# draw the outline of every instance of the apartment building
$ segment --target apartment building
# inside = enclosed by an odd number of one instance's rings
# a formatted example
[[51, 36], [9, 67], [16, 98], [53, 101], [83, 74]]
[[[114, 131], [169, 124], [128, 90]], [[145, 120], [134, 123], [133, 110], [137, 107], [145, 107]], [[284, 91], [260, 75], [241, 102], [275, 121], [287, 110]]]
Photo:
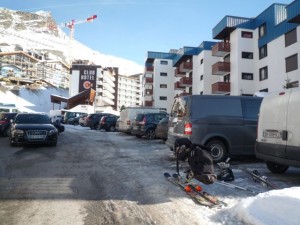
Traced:
[[262, 91], [271, 92], [281, 90], [286, 86], [291, 87], [299, 85], [299, 63], [298, 56], [300, 52], [300, 44], [296, 41], [300, 35], [299, 20], [300, 10], [300, 1], [297, 0], [288, 5], [282, 4], [273, 4], [256, 17], [252, 18], [247, 18], [231, 16], [225, 16], [213, 29], [213, 38], [222, 40], [213, 47], [212, 55], [220, 56], [220, 60], [212, 68], [212, 74], [218, 75], [225, 81], [230, 81], [230, 95], [252, 95], [256, 92]]
[[140, 106], [142, 101], [142, 93], [141, 82], [142, 74], [135, 74], [133, 75], [128, 76], [120, 75], [118, 77], [117, 88], [117, 109], [119, 112], [122, 108], [130, 106]]
[[212, 76], [211, 71], [211, 65], [216, 62], [219, 58], [212, 55], [211, 53], [211, 49], [217, 42], [203, 42], [197, 47], [184, 47], [178, 50], [172, 50], [168, 53], [156, 52], [148, 52], [146, 62], [143, 86], [143, 102], [145, 106], [151, 106], [163, 108], [170, 112], [175, 97], [180, 96], [194, 94], [211, 94], [211, 87], [212, 83], [215, 83], [220, 80], [220, 76]]
[[[298, 56], [300, 52], [300, 45], [298, 40], [300, 36], [300, 0], [296, 0], [289, 4], [273, 4], [257, 16], [249, 18], [233, 16], [226, 16], [212, 29], [213, 37], [218, 42], [203, 42], [197, 47], [184, 47], [178, 50], [167, 53], [160, 53], [148, 52], [147, 58], [145, 64], [145, 70], [143, 88], [143, 104], [150, 106], [163, 106], [161, 101], [154, 96], [161, 96], [161, 91], [159, 88], [163, 81], [160, 78], [161, 67], [160, 61], [164, 61], [167, 66], [168, 74], [170, 78], [167, 82], [174, 83], [174, 87], [168, 86], [168, 102], [165, 104], [168, 111], [173, 98], [179, 95], [196, 94], [248, 95], [253, 95], [257, 92], [271, 92], [299, 86], [299, 61]], [[144, 94], [149, 90], [150, 95]]]

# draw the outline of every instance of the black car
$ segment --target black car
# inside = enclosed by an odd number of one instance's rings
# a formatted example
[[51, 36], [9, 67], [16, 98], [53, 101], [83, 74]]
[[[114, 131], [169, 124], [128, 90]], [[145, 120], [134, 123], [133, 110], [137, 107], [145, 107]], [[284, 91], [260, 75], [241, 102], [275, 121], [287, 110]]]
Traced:
[[134, 136], [138, 137], [147, 136], [145, 137], [149, 139], [153, 139], [156, 137], [155, 132], [155, 131], [160, 120], [168, 116], [168, 114], [164, 112], [165, 113], [160, 112], [162, 113], [141, 113], [137, 114], [134, 121], [132, 131], [131, 129], [131, 134], [136, 135]]
[[85, 121], [85, 125], [86, 127], [90, 127], [90, 129], [97, 129], [99, 128], [99, 124], [100, 120], [102, 117], [102, 116], [106, 116], [111, 115], [113, 114], [105, 113], [92, 113], [94, 114], [89, 114], [86, 119]]
[[11, 125], [11, 128], [9, 134], [9, 140], [11, 145], [20, 144], [46, 144], [55, 145], [57, 144], [58, 134], [59, 133], [56, 127], [52, 124], [50, 119], [47, 115], [43, 114], [35, 113], [18, 113], [15, 117]]
[[8, 137], [9, 135], [9, 130], [11, 123], [11, 121], [10, 120], [14, 118], [17, 114], [18, 113], [12, 113], [2, 112], [4, 113], [0, 113], [0, 134], [3, 136]]
[[113, 132], [116, 131], [116, 123], [119, 117], [120, 116], [111, 115], [109, 116], [103, 116], [100, 121], [99, 126], [100, 126], [99, 129], [104, 129], [104, 130]]
[[155, 129], [155, 133], [156, 137], [162, 139], [164, 141], [166, 141], [168, 136], [168, 123], [169, 117], [164, 117], [166, 118], [161, 119], [157, 126], [156, 131]]

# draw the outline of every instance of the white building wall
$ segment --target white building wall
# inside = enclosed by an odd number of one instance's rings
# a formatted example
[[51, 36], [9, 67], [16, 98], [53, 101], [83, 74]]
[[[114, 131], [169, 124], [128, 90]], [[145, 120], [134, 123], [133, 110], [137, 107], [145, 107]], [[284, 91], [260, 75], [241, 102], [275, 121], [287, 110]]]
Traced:
[[[192, 94], [201, 94], [208, 95], [212, 94], [212, 84], [222, 80], [222, 76], [216, 75], [212, 75], [212, 65], [220, 60], [220, 58], [218, 57], [212, 56], [212, 52], [209, 50], [203, 50], [199, 55], [194, 57], [195, 61], [193, 63], [193, 70], [194, 68], [193, 75], [193, 89]], [[200, 79], [201, 75], [203, 75], [203, 79], [202, 80]], [[202, 59], [202, 64], [201, 62]]]
[[[158, 59], [157, 58], [154, 62], [153, 84], [153, 95], [154, 105], [152, 106], [157, 107], [166, 108], [167, 112], [170, 112], [171, 110], [172, 105], [174, 101], [175, 92], [174, 89], [175, 78], [174, 73], [174, 68], [172, 64], [172, 60]], [[162, 84], [166, 84], [168, 88], [161, 88], [160, 85]], [[161, 61], [167, 61], [168, 63], [167, 65], [163, 65], [162, 66]], [[160, 97], [167, 97], [167, 100], [160, 100]], [[161, 76], [160, 73], [167, 73], [167, 76]]]
[[[231, 47], [230, 56], [231, 70], [230, 68], [231, 95], [254, 94], [255, 90], [255, 83], [259, 80], [255, 72], [255, 66], [254, 68], [256, 56], [252, 59], [248, 59], [242, 58], [242, 52], [252, 52], [254, 56], [255, 47], [255, 43], [258, 41], [254, 38], [242, 38], [241, 35], [242, 31], [248, 31], [254, 33], [254, 31], [252, 30], [241, 29], [237, 29], [231, 33], [230, 38]], [[242, 73], [253, 73], [253, 80], [242, 80]]]

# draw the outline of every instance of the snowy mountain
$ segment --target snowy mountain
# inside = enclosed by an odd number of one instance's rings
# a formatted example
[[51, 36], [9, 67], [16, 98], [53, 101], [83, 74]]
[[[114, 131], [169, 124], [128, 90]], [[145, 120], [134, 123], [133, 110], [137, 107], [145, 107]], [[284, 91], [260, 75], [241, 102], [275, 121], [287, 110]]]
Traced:
[[63, 55], [62, 60], [68, 61], [72, 59], [89, 60], [95, 64], [105, 67], [119, 67], [119, 73], [123, 75], [130, 75], [140, 73], [143, 71], [143, 66], [129, 60], [109, 55], [105, 55], [99, 52], [95, 51], [75, 40], [71, 41], [68, 35], [62, 31], [62, 30], [52, 17], [50, 12], [39, 11], [34, 13], [19, 11], [15, 11], [3, 8], [0, 8], [0, 47], [17, 45], [22, 47], [24, 50], [35, 51], [33, 50], [56, 51], [60, 51]]

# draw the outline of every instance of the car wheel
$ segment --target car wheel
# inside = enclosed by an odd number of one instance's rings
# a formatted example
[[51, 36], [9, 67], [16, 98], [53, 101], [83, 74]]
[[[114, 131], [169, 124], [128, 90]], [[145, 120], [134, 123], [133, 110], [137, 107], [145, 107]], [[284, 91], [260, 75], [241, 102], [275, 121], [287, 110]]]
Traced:
[[76, 126], [78, 125], [78, 122], [74, 122], [73, 125]]
[[137, 138], [141, 138], [143, 136], [141, 135], [136, 135]]
[[149, 129], [146, 133], [147, 140], [148, 139], [154, 139], [155, 137], [155, 130], [153, 129]]
[[275, 163], [267, 161], [266, 163], [267, 167], [272, 173], [277, 174], [282, 174], [286, 172], [289, 167], [289, 166], [282, 165]]
[[8, 127], [4, 129], [2, 134], [3, 134], [4, 137], [8, 137], [9, 135], [10, 130], [9, 127]]
[[226, 159], [227, 155], [227, 149], [225, 145], [222, 141], [215, 139], [214, 139], [210, 141], [205, 145], [211, 148], [211, 153], [213, 160], [215, 163], [224, 161]]
[[110, 132], [115, 132], [116, 130], [114, 126], [111, 126], [109, 129]]

